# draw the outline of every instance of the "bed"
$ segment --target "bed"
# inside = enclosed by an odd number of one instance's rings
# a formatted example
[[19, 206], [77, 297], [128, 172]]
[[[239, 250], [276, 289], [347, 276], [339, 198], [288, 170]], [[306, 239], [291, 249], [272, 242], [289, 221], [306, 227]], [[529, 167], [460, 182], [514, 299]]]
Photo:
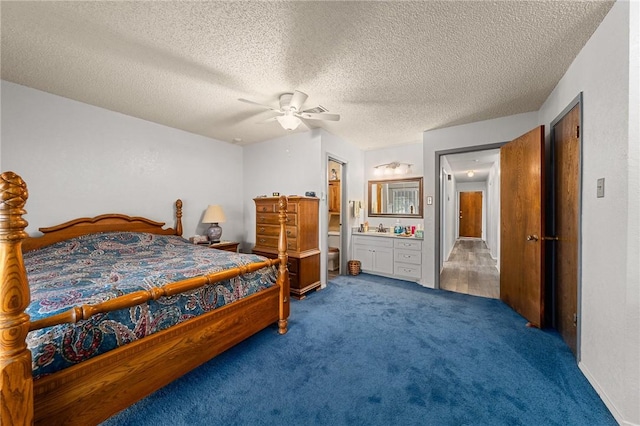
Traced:
[[[280, 229], [277, 260], [250, 255], [214, 253], [218, 251], [193, 245], [194, 259], [205, 259], [206, 251], [224, 260], [204, 272], [189, 261], [168, 267], [172, 279], [149, 272], [161, 269], [151, 255], [144, 256], [157, 243], [170, 248], [173, 258], [187, 259], [177, 251], [184, 249], [180, 244], [182, 203], [176, 201], [176, 228], [164, 228], [164, 224], [144, 218], [115, 214], [73, 220], [50, 228], [41, 228], [42, 237], [28, 237], [24, 230], [28, 223], [22, 218], [28, 194], [25, 182], [14, 172], [0, 174], [0, 424], [96, 424], [135, 402], [257, 332], [273, 325], [280, 335], [286, 333], [289, 313], [289, 284], [285, 231], [287, 199], [281, 196], [278, 202]], [[136, 285], [104, 285], [106, 290], [98, 293], [82, 290], [87, 283], [79, 278], [63, 305], [45, 281], [43, 297], [41, 277], [59, 275], [58, 271], [49, 270], [51, 259], [63, 253], [89, 251], [109, 254], [111, 249], [125, 271], [133, 264], [148, 264], [149, 269]], [[107, 319], [109, 326], [100, 325], [110, 341], [124, 340], [113, 349], [97, 347], [87, 335], [75, 341], [77, 347], [88, 350], [71, 352], [64, 360], [67, 364], [53, 368], [51, 349], [38, 349], [35, 344], [52, 334], [65, 341], [68, 332], [50, 332], [65, 327], [91, 325], [99, 319]], [[161, 319], [152, 325], [139, 319], [153, 306], [164, 309]], [[101, 275], [92, 257], [73, 258], [97, 277]], [[172, 299], [192, 310], [180, 313], [167, 305]], [[130, 260], [126, 255], [135, 252], [143, 253], [143, 260]], [[106, 278], [123, 284], [119, 270]], [[33, 277], [34, 298], [32, 301], [27, 276]], [[139, 321], [127, 326], [124, 317], [134, 317]], [[198, 303], [211, 306], [196, 313]], [[90, 352], [88, 356], [76, 359], [78, 352]], [[176, 324], [167, 322], [169, 317], [177, 318]], [[178, 265], [186, 263], [186, 269], [178, 271]], [[105, 330], [117, 329], [121, 332], [109, 334]]]

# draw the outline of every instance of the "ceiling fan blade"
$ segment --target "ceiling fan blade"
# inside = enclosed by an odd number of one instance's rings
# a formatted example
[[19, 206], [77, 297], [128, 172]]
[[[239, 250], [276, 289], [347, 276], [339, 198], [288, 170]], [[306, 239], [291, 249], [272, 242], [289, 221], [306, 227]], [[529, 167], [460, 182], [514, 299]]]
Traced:
[[278, 111], [280, 110], [269, 106], [265, 105], [249, 100], [242, 98], [237, 99], [242, 102], [254, 105], [271, 110]]
[[300, 111], [301, 108], [304, 103], [308, 97], [308, 95], [304, 93], [297, 90], [295, 90], [293, 95], [290, 101], [290, 108], [294, 108], [296, 111]]
[[318, 120], [339, 121], [341, 115], [337, 114], [327, 113], [298, 113], [299, 117], [307, 119], [316, 120]]
[[264, 120], [257, 122], [257, 124], [262, 124], [271, 122], [276, 121], [278, 116], [274, 116]]

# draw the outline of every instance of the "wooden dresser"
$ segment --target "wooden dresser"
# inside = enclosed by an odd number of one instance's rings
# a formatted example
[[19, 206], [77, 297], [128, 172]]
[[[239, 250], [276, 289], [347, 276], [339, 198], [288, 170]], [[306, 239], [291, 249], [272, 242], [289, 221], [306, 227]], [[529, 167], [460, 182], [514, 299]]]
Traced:
[[[292, 196], [288, 197], [287, 238], [288, 267], [290, 276], [290, 291], [292, 296], [299, 299], [303, 299], [306, 293], [319, 287], [320, 281], [319, 219], [319, 199], [314, 197], [304, 197]], [[256, 210], [256, 244], [252, 253], [271, 258], [277, 258], [277, 250], [279, 229], [278, 214], [278, 197], [263, 197], [254, 199]]]

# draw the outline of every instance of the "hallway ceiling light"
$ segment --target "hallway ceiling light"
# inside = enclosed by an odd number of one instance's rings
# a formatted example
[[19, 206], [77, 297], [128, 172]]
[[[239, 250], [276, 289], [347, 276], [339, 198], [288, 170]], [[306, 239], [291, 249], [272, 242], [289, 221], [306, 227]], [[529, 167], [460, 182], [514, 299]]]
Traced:
[[473, 170], [469, 170], [467, 173], [468, 178], [469, 177], [473, 177], [475, 173], [474, 172]]
[[411, 172], [411, 168], [412, 164], [408, 163], [394, 162], [383, 164], [374, 167], [374, 175], [379, 176], [383, 175], [387, 176], [395, 174], [400, 175], [407, 174]]

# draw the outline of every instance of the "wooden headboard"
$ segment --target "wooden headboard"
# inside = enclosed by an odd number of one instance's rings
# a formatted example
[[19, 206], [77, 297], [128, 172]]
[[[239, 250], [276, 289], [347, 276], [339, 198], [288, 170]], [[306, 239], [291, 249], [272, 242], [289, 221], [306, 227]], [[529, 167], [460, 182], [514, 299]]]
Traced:
[[122, 231], [137, 232], [143, 232], [166, 235], [176, 235], [181, 236], [183, 231], [181, 219], [182, 217], [182, 201], [178, 199], [175, 203], [176, 209], [176, 228], [163, 228], [166, 223], [158, 222], [142, 217], [133, 217], [121, 214], [106, 214], [90, 218], [81, 218], [72, 220], [59, 225], [39, 229], [44, 235], [37, 237], [27, 237], [22, 244], [22, 251], [27, 252], [33, 250], [75, 237], [90, 234], [101, 232], [118, 232]]

